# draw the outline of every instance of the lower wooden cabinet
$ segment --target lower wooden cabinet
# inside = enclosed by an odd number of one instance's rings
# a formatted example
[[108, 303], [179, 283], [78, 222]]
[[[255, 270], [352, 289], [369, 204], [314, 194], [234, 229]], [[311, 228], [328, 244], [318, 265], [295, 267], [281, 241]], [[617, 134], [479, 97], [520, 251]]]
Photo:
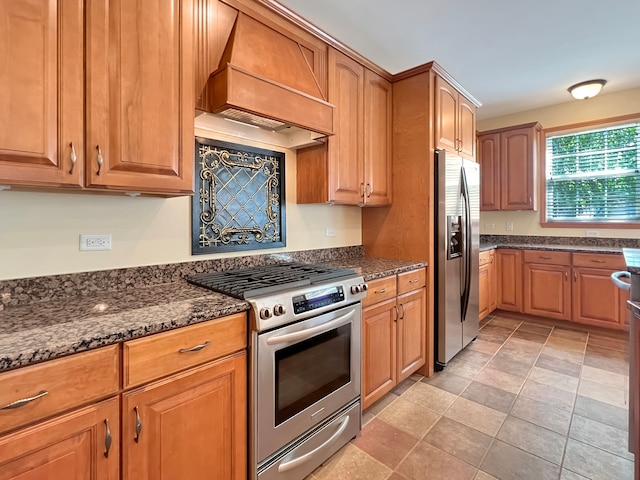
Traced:
[[123, 394], [123, 479], [136, 480], [199, 478], [208, 478], [242, 480], [246, 478], [246, 458], [247, 434], [246, 411], [246, 354], [243, 352], [181, 373], [144, 386]]
[[362, 408], [366, 409], [392, 389], [398, 383], [407, 378], [425, 364], [427, 339], [426, 322], [426, 273], [424, 269], [399, 274], [396, 285], [396, 277], [388, 277], [370, 282], [364, 305], [362, 326]]
[[393, 388], [397, 382], [397, 374], [396, 370], [397, 356], [396, 322], [397, 316], [396, 298], [365, 308], [363, 312], [362, 329], [362, 403], [363, 409], [367, 408]]
[[570, 275], [571, 277], [571, 254], [567, 252], [552, 252], [533, 250], [526, 250], [523, 256], [524, 313], [555, 319], [571, 320], [571, 302], [572, 296]]
[[4, 436], [0, 437], [0, 480], [55, 480], [59, 479], [72, 480], [115, 480], [119, 479], [120, 463], [119, 451], [120, 437], [119, 432], [120, 420], [119, 397], [113, 398], [85, 407]]
[[[498, 308], [505, 310], [518, 311], [537, 316], [615, 329], [629, 329], [629, 313], [626, 307], [629, 293], [617, 288], [610, 279], [612, 273], [626, 268], [622, 255], [616, 254], [576, 253], [540, 250], [530, 250], [520, 251], [508, 249], [499, 249], [497, 254], [498, 258]], [[482, 288], [483, 275], [481, 271], [481, 313], [483, 306]], [[522, 298], [521, 309], [518, 309], [518, 298]]]
[[508, 311], [523, 312], [523, 304], [522, 297], [523, 293], [522, 280], [522, 251], [515, 249], [498, 249], [496, 252], [497, 266], [497, 308]]
[[485, 318], [497, 308], [496, 268], [495, 250], [480, 252], [479, 269], [479, 319], [481, 320]]
[[[228, 480], [245, 480], [247, 476], [247, 404], [246, 313], [240, 313], [129, 341], [124, 343], [123, 377], [120, 362], [122, 345], [113, 345], [10, 371], [0, 374], [0, 406], [23, 403], [20, 407], [0, 409], [0, 480], [159, 480], [205, 479]], [[177, 354], [186, 348], [184, 360]], [[124, 392], [120, 381], [124, 376]]]
[[398, 296], [397, 303], [399, 314], [396, 324], [397, 330], [397, 383], [403, 381], [425, 364], [426, 356], [426, 291], [424, 287], [417, 290]]

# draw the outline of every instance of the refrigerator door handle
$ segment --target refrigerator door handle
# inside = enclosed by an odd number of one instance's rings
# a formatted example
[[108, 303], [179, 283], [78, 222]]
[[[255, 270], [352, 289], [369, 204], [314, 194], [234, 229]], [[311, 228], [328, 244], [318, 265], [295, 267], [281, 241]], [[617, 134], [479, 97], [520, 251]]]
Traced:
[[464, 167], [462, 167], [461, 172], [462, 195], [464, 202], [464, 253], [463, 251], [464, 259], [464, 286], [461, 298], [461, 315], [462, 321], [465, 321], [467, 311], [469, 303], [471, 278], [471, 249], [472, 245], [471, 232], [471, 209], [468, 184]]

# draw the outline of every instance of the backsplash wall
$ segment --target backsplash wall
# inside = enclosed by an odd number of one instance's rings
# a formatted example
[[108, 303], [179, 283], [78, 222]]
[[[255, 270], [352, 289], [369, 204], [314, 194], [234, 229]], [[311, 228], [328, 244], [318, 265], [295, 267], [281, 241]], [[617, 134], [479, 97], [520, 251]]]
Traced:
[[[154, 265], [256, 254], [251, 252], [191, 256], [191, 197], [183, 197], [166, 199], [159, 198], [57, 193], [23, 192], [9, 190], [0, 192], [0, 280], [150, 265]], [[293, 251], [361, 245], [361, 212], [359, 207], [323, 205], [296, 205], [296, 159], [294, 150], [285, 150], [286, 185], [287, 247], [265, 250], [259, 253]], [[112, 234], [112, 251], [79, 252], [79, 234]], [[284, 150], [265, 143], [246, 141], [247, 145], [274, 150]], [[217, 139], [238, 143], [238, 138], [215, 133]], [[196, 130], [197, 136], [213, 137], [212, 132]], [[334, 229], [335, 237], [325, 237], [325, 228]]]

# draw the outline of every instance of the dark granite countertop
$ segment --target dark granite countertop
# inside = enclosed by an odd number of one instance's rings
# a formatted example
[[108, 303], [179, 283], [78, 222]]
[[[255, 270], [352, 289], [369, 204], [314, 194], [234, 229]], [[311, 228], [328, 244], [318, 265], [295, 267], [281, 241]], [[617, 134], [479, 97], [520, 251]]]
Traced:
[[573, 245], [534, 244], [520, 243], [501, 243], [497, 244], [493, 243], [480, 243], [480, 251], [484, 251], [497, 248], [506, 249], [546, 250], [579, 253], [591, 253], [614, 254], [622, 254], [622, 248], [618, 247], [595, 246]]
[[8, 308], [0, 312], [0, 371], [111, 344], [248, 310], [250, 306], [247, 302], [193, 286], [185, 282], [101, 294], [95, 294]]
[[[71, 296], [7, 307], [0, 311], [0, 371], [14, 368], [156, 333], [232, 314], [250, 310], [247, 302], [191, 285], [180, 278], [170, 283], [146, 286], [124, 290]], [[322, 260], [313, 262], [354, 269], [368, 281], [426, 266], [426, 263], [365, 257], [354, 257], [327, 261]]]

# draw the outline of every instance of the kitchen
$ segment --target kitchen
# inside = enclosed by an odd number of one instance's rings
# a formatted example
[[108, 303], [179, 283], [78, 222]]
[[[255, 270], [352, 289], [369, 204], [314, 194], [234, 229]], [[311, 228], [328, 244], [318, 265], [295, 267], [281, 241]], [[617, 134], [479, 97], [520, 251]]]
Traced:
[[[15, 188], [2, 192], [0, 215], [2, 242], [0, 278], [6, 280], [41, 276], [193, 261], [190, 251], [190, 199], [186, 197], [163, 199], [142, 196], [138, 197], [68, 194], [64, 193], [22, 192]], [[357, 207], [333, 205], [303, 205], [295, 202], [298, 163], [295, 150], [286, 150], [287, 225], [287, 246], [275, 252], [283, 252], [356, 246], [362, 244], [364, 230], [362, 217], [367, 214]], [[612, 93], [589, 100], [588, 111], [577, 103], [565, 103], [556, 106], [477, 122], [479, 131], [537, 121], [546, 127], [569, 124], [599, 117], [605, 111], [607, 117], [639, 112], [638, 93], [636, 89], [625, 92]], [[493, 224], [496, 228], [482, 233], [507, 233], [501, 229], [510, 221], [514, 224], [513, 234], [571, 236], [580, 234], [572, 230], [553, 230], [537, 228], [538, 212], [496, 212], [484, 215], [482, 223]], [[77, 251], [78, 235], [84, 233], [111, 233], [113, 241], [113, 250], [89, 253]], [[638, 238], [633, 229], [606, 230], [610, 238]], [[238, 141], [233, 135], [215, 135], [218, 139], [231, 142]], [[215, 258], [233, 258], [233, 253], [216, 254]], [[211, 136], [206, 131], [196, 130], [196, 135]], [[257, 144], [268, 149], [270, 144]]]

